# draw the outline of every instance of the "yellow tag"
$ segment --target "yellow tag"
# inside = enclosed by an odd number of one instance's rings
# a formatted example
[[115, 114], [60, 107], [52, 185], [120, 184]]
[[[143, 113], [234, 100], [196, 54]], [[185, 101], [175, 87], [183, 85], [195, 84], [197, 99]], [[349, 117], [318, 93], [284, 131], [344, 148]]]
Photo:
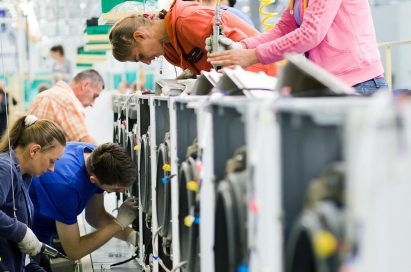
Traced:
[[337, 240], [333, 234], [328, 231], [323, 230], [316, 233], [314, 237], [314, 245], [315, 251], [317, 255], [323, 258], [326, 258], [330, 256], [336, 252], [337, 248]]
[[167, 164], [164, 164], [162, 168], [164, 170], [162, 171], [170, 172], [171, 170], [171, 165], [166, 163]]
[[195, 218], [193, 216], [189, 215], [185, 217], [184, 220], [184, 225], [188, 227], [191, 227], [193, 225]]
[[137, 145], [135, 145], [133, 149], [135, 150], [133, 151], [139, 151], [139, 146]]
[[187, 189], [191, 191], [198, 192], [199, 188], [199, 186], [197, 182], [192, 180], [192, 181], [187, 182], [186, 187]]

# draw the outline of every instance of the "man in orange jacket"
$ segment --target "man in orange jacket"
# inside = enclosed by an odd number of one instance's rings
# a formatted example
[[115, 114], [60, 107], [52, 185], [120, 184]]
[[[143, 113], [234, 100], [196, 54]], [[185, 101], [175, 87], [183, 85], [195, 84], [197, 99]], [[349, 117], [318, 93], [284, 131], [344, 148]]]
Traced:
[[[209, 71], [212, 67], [207, 61], [207, 52], [205, 49], [205, 39], [211, 35], [214, 22], [215, 8], [203, 6], [193, 2], [184, 2], [180, 0], [175, 0], [168, 12], [160, 12], [158, 17], [145, 14], [143, 15], [132, 15], [124, 18], [114, 25], [109, 35], [110, 42], [113, 46], [113, 56], [120, 61], [139, 61], [149, 64], [156, 57], [163, 55], [171, 64], [181, 67], [183, 70], [188, 69], [194, 74], [199, 74], [201, 70]], [[257, 35], [259, 32], [228, 11], [222, 9], [221, 14], [221, 22], [223, 34], [230, 39], [234, 41], [239, 41], [245, 38]], [[246, 68], [246, 70], [257, 72], [262, 71], [270, 75], [275, 75], [276, 71], [274, 64], [267, 65], [257, 64]]]

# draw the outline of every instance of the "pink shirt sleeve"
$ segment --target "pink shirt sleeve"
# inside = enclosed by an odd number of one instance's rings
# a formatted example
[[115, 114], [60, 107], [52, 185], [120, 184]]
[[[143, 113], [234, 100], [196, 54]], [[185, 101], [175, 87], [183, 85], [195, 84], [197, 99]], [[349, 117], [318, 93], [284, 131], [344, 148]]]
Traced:
[[[248, 41], [249, 39], [243, 41], [247, 46], [247, 48], [256, 48], [257, 56], [261, 64], [267, 64], [283, 59], [285, 53], [304, 53], [314, 48], [321, 43], [329, 30], [341, 5], [342, 0], [311, 0], [304, 15], [302, 25], [298, 28], [295, 22], [293, 15], [289, 13], [288, 9], [284, 11], [277, 27], [268, 32], [263, 34], [262, 38], [258, 40]], [[295, 25], [294, 30], [291, 26], [291, 20], [293, 20]]]

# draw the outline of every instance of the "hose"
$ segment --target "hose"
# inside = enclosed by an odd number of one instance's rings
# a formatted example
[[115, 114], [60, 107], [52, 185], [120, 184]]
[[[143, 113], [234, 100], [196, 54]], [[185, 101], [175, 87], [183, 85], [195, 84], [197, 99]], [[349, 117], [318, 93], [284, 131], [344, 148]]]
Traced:
[[239, 267], [246, 266], [248, 262], [247, 243], [247, 191], [247, 171], [236, 173], [231, 174], [224, 180], [219, 182], [216, 203], [215, 226], [215, 240], [214, 244], [215, 272], [235, 272], [239, 270]]
[[179, 270], [183, 272], [196, 272], [200, 271], [199, 225], [199, 180], [198, 173], [196, 170], [196, 161], [198, 154], [198, 143], [197, 139], [194, 139], [193, 144], [187, 147], [186, 158], [181, 164], [179, 171], [179, 220], [178, 218], [179, 226], [180, 250], [181, 261], [187, 263]]
[[265, 11], [266, 7], [276, 2], [276, 0], [260, 0], [260, 2], [259, 13], [265, 17], [261, 20], [261, 24], [265, 27], [266, 32], [267, 31], [275, 27], [276, 24], [272, 23], [268, 23], [267, 21], [272, 18], [278, 15], [278, 13], [276, 12], [269, 12]]
[[160, 144], [158, 149], [157, 164], [156, 192], [157, 212], [157, 221], [159, 226], [163, 226], [159, 234], [162, 237], [168, 240], [171, 240], [171, 228], [170, 224], [171, 220], [171, 180], [170, 173], [171, 169], [170, 165], [169, 148], [169, 133], [166, 133], [165, 140], [164, 142]]
[[326, 272], [339, 271], [341, 260], [339, 257], [338, 245], [341, 241], [343, 237], [342, 231], [344, 219], [344, 213], [338, 205], [332, 201], [322, 201], [316, 204], [314, 208], [304, 211], [297, 220], [292, 228], [289, 239], [287, 243], [286, 254], [286, 272]]
[[248, 175], [246, 168], [246, 154], [245, 147], [242, 147], [237, 150], [232, 158], [227, 161], [226, 170], [226, 175], [225, 179], [219, 182], [217, 186], [215, 221], [214, 254], [216, 272], [234, 272], [248, 268], [248, 251], [247, 218], [247, 204], [248, 202], [247, 197]]
[[126, 123], [127, 122], [123, 121], [120, 126], [120, 144], [126, 151], [127, 149], [127, 142], [128, 138], [127, 131]]
[[195, 161], [193, 157], [190, 157], [181, 164], [179, 179], [179, 223], [180, 245], [180, 250], [181, 260], [187, 262], [186, 266], [182, 268], [182, 272], [192, 272], [199, 271], [199, 234], [199, 225], [197, 220], [199, 211], [199, 205], [196, 200], [197, 198], [198, 190], [194, 184], [198, 184], [195, 173]]
[[317, 178], [312, 181], [307, 189], [304, 204], [304, 209], [293, 225], [286, 246], [286, 272], [326, 272], [339, 271], [341, 263], [338, 246], [339, 242], [343, 240], [344, 236], [345, 202], [345, 168], [343, 163], [334, 163]]

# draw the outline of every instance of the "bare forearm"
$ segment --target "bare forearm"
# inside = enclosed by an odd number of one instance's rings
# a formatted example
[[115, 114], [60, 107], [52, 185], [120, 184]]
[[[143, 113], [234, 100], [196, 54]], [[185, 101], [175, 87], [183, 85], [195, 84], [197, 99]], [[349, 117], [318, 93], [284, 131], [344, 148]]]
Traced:
[[113, 237], [117, 233], [121, 232], [121, 228], [119, 224], [118, 224], [113, 221], [109, 222], [111, 223], [105, 225], [104, 227], [100, 228], [95, 231], [84, 236], [80, 237], [77, 243], [73, 243], [71, 240], [71, 245], [65, 245], [64, 240], [62, 243], [64, 249], [68, 257], [75, 260], [79, 259], [92, 252], [100, 247]]
[[[110, 223], [114, 218], [113, 216], [106, 212], [104, 214], [99, 216], [98, 218], [90, 219], [89, 218], [88, 223], [97, 229], [102, 227]], [[114, 237], [124, 241], [127, 241], [127, 239], [132, 229], [128, 227], [124, 230], [120, 231], [114, 235]]]

